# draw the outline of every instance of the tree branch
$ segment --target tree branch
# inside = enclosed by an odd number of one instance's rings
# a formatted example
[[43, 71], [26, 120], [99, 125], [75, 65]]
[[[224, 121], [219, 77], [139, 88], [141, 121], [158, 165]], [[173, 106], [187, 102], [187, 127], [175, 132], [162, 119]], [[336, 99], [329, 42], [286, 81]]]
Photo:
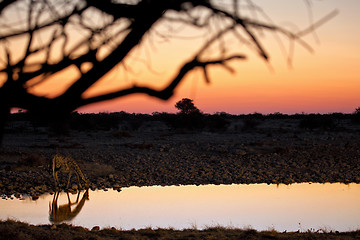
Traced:
[[[0, 72], [7, 77], [6, 82], [0, 88], [0, 97], [6, 107], [17, 107], [24, 108], [43, 116], [47, 115], [56, 116], [68, 113], [81, 106], [101, 101], [112, 99], [131, 94], [140, 93], [166, 100], [172, 96], [176, 88], [186, 75], [194, 69], [199, 68], [203, 70], [205, 81], [210, 82], [208, 71], [210, 65], [219, 65], [231, 72], [235, 70], [226, 64], [233, 59], [245, 59], [244, 55], [238, 54], [225, 43], [226, 37], [235, 35], [238, 41], [247, 43], [267, 61], [268, 57], [256, 30], [261, 29], [277, 32], [291, 40], [292, 45], [295, 41], [311, 52], [312, 49], [302, 38], [337, 14], [336, 10], [300, 32], [292, 32], [270, 22], [264, 22], [254, 19], [239, 16], [240, 0], [233, 0], [231, 7], [227, 8], [221, 7], [222, 1], [208, 0], [134, 0], [132, 5], [131, 1], [95, 0], [87, 0], [79, 1], [72, 5], [70, 0], [58, 1], [39, 0], [35, 1], [6, 0], [0, 2], [0, 14], [4, 14], [2, 21], [6, 21], [6, 11], [13, 11], [11, 4], [17, 9], [21, 5], [21, 12], [29, 11], [29, 17], [22, 19], [13, 29], [10, 23], [4, 23], [5, 29], [0, 35], [0, 43], [2, 43], [1, 56], [4, 60]], [[147, 86], [134, 86], [89, 98], [83, 99], [83, 93], [118, 64], [124, 64], [124, 59], [135, 47], [140, 45], [143, 39], [159, 20], [180, 23], [181, 27], [190, 26], [207, 34], [199, 48], [190, 54], [190, 61], [184, 63], [173, 78], [160, 90]], [[52, 99], [34, 95], [29, 92], [30, 80], [34, 79], [33, 84], [37, 84], [47, 79], [46, 77], [72, 66], [76, 66], [81, 70], [82, 63], [92, 63], [92, 68], [83, 74], [59, 97]], [[24, 57], [18, 57], [16, 46], [12, 49], [14, 54], [11, 54], [6, 42], [12, 41], [15, 36], [28, 37], [21, 40], [26, 44], [22, 48]], [[105, 20], [93, 24], [92, 17], [88, 13]], [[160, 33], [155, 29], [155, 33], [167, 40], [172, 36]], [[213, 55], [211, 50], [217, 43], [220, 46]], [[250, 7], [254, 7], [250, 1], [246, 1]], [[53, 64], [51, 56], [58, 61]], [[104, 48], [107, 55], [101, 55]], [[112, 47], [109, 54], [107, 47]], [[63, 7], [65, 3], [70, 6]], [[228, 56], [230, 52], [235, 55]], [[171, 14], [164, 15], [167, 11]]]
[[[164, 9], [160, 6], [156, 6], [152, 9], [147, 9], [139, 19], [136, 19], [132, 25], [132, 29], [119, 46], [110, 53], [106, 58], [99, 62], [90, 70], [72, 85], [66, 91], [60, 98], [75, 99], [80, 99], [82, 94], [90, 87], [109, 71], [125, 58], [130, 51], [137, 45], [138, 45], [144, 35], [152, 26], [156, 22], [160, 19], [163, 13]], [[152, 12], [150, 15], [148, 11]]]
[[150, 96], [156, 97], [160, 99], [165, 100], [169, 99], [173, 94], [174, 90], [187, 74], [196, 67], [200, 67], [204, 69], [209, 65], [223, 65], [226, 69], [231, 70], [227, 65], [226, 67], [226, 62], [237, 59], [241, 59], [242, 60], [246, 58], [244, 55], [235, 55], [227, 58], [210, 61], [202, 62], [198, 61], [196, 57], [192, 60], [183, 65], [177, 74], [166, 87], [161, 90], [156, 90], [152, 88], [144, 86], [135, 86], [125, 89], [106, 94], [101, 95], [85, 99], [81, 99], [78, 103], [78, 107], [86, 105], [97, 102], [102, 101], [108, 100], [131, 94], [137, 93], [141, 93], [146, 94]]
[[[86, 6], [82, 8], [74, 8], [73, 11], [60, 18], [53, 20], [52, 19], [42, 24], [35, 27], [32, 31], [38, 31], [38, 30], [53, 26], [57, 24], [63, 25], [67, 22], [70, 17], [76, 15], [76, 14], [80, 14], [85, 11], [88, 7], [89, 6]], [[27, 30], [14, 31], [14, 32], [10, 34], [0, 35], [0, 40], [7, 39], [18, 36], [21, 36], [27, 34], [29, 31], [29, 29], [25, 29]]]

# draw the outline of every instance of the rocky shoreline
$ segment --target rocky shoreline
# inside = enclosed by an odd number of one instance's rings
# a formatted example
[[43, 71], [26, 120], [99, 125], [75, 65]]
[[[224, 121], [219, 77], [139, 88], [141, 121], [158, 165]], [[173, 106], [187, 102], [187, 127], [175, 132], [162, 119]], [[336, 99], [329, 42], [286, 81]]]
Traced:
[[191, 229], [178, 230], [170, 229], [153, 229], [149, 228], [137, 230], [124, 231], [111, 228], [101, 230], [97, 229], [88, 230], [81, 227], [77, 227], [66, 224], [56, 225], [58, 226], [45, 225], [35, 226], [24, 223], [11, 221], [0, 221], [0, 239], [25, 239], [29, 240], [36, 239], [56, 239], [60, 240], [73, 239], [107, 239], [136, 239], [140, 240], [145, 239], [194, 239], [230, 239], [236, 240], [243, 239], [250, 239], [254, 240], [261, 239], [280, 239], [284, 240], [289, 239], [331, 239], [336, 240], [341, 239], [345, 240], [354, 239], [358, 239], [360, 235], [360, 231], [346, 232], [342, 233], [338, 232], [329, 232], [325, 233], [313, 232], [286, 232], [280, 233], [272, 230], [259, 232], [252, 229], [237, 229], [216, 227], [203, 230]]
[[[68, 155], [75, 159], [89, 180], [91, 189], [102, 189], [113, 188], [119, 190], [123, 187], [134, 186], [206, 184], [249, 184], [253, 183], [286, 184], [305, 182], [321, 182], [360, 183], [360, 126], [344, 120], [338, 124], [336, 129], [328, 130], [321, 129], [315, 130], [300, 129], [298, 120], [291, 119], [263, 120], [256, 128], [249, 130], [229, 128], [221, 131], [172, 131], [157, 122], [151, 122], [147, 127], [133, 131], [125, 131], [120, 128], [115, 130], [88, 132], [73, 131], [67, 136], [51, 138], [46, 131], [38, 132], [30, 131], [14, 132], [6, 134], [0, 157], [0, 193], [3, 198], [12, 197], [21, 198], [25, 195], [30, 195], [35, 199], [43, 193], [51, 193], [55, 191], [50, 164], [51, 157], [56, 153]], [[80, 187], [73, 178], [70, 191], [77, 191]], [[237, 121], [231, 126], [244, 123]]]

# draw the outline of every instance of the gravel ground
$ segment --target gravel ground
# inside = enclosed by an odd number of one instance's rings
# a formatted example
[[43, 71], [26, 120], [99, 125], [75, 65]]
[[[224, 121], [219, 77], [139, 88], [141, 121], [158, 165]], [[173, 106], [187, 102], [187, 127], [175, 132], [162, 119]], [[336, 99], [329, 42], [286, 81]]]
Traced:
[[[254, 128], [244, 130], [242, 120], [233, 121], [224, 131], [175, 131], [158, 122], [151, 122], [135, 131], [131, 131], [120, 125], [118, 130], [87, 132], [71, 131], [68, 136], [58, 137], [51, 136], [43, 129], [34, 130], [30, 128], [20, 131], [8, 131], [4, 138], [2, 150], [0, 154], [0, 193], [4, 198], [9, 197], [21, 198], [24, 194], [31, 195], [35, 199], [43, 193], [55, 191], [50, 164], [51, 157], [56, 153], [72, 156], [76, 160], [88, 179], [92, 189], [116, 188], [131, 186], [209, 184], [219, 184], [282, 183], [289, 184], [297, 182], [340, 182], [345, 183], [360, 182], [360, 125], [352, 124], [350, 120], [338, 121], [336, 128], [329, 130], [320, 129], [308, 130], [299, 127], [299, 119], [265, 119]], [[74, 177], [71, 186], [72, 191], [76, 191], [79, 187]], [[66, 182], [64, 175], [61, 182]]]

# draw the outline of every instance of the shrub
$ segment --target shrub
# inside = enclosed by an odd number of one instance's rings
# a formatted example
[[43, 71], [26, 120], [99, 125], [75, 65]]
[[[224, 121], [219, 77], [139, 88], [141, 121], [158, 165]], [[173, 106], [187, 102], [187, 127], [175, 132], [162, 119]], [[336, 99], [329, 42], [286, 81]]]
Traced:
[[258, 119], [252, 118], [245, 118], [244, 120], [244, 124], [242, 128], [242, 131], [251, 131], [256, 129], [256, 128], [260, 123]]
[[214, 115], [208, 115], [204, 117], [204, 127], [205, 125], [208, 130], [219, 130], [223, 129], [227, 127], [229, 123], [229, 121], [227, 120], [225, 115], [216, 114]]
[[327, 116], [311, 114], [312, 115], [305, 116], [305, 118], [300, 121], [299, 126], [301, 128], [303, 128], [311, 130], [317, 129], [330, 130], [334, 129], [336, 126], [335, 122], [334, 124], [334, 119], [329, 116]]

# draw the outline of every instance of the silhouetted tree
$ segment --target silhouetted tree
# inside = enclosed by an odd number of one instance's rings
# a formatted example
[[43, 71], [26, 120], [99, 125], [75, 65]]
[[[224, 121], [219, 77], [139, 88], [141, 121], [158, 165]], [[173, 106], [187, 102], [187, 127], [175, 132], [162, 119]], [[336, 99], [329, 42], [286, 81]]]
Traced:
[[358, 124], [359, 122], [360, 124], [360, 107], [357, 107], [352, 115], [352, 118], [353, 122]]
[[360, 115], [360, 107], [359, 107], [355, 109], [354, 114], [356, 115]]
[[188, 98], [183, 98], [182, 100], [178, 101], [175, 105], [175, 106], [179, 111], [180, 109], [180, 113], [185, 114], [200, 113], [200, 110], [194, 105], [193, 100], [192, 100]]
[[[250, 1], [232, 0], [227, 1], [215, 0], [74, 0], [9, 0], [0, 2], [0, 75], [2, 85], [0, 89], [0, 136], [3, 132], [3, 127], [11, 108], [15, 107], [28, 110], [33, 116], [48, 121], [64, 121], [68, 115], [78, 107], [97, 102], [116, 98], [135, 93], [141, 93], [161, 99], [169, 99], [173, 94], [174, 90], [187, 74], [196, 68], [203, 69], [206, 82], [209, 82], [208, 70], [211, 65], [219, 65], [232, 72], [235, 71], [227, 63], [233, 60], [243, 60], [246, 56], [238, 49], [231, 48], [223, 42], [231, 38], [254, 49], [264, 60], [268, 61], [268, 54], [259, 39], [260, 29], [279, 33], [300, 44], [311, 51], [311, 47], [301, 38], [330, 18], [333, 13], [303, 31], [291, 32], [268, 21], [261, 21], [256, 14], [242, 14], [249, 10], [255, 13], [261, 13], [261, 9]], [[156, 36], [166, 41], [177, 37], [185, 27], [202, 33], [203, 42], [195, 52], [189, 54], [188, 60], [179, 65], [179, 69], [162, 89], [141, 85], [135, 85], [85, 98], [84, 93], [100, 79], [116, 66], [121, 66], [125, 69], [131, 69], [125, 58], [146, 40]], [[71, 71], [74, 78], [64, 91], [55, 96], [40, 95], [33, 89], [40, 84], [53, 82], [54, 77]], [[63, 74], [64, 82], [69, 75]]]

